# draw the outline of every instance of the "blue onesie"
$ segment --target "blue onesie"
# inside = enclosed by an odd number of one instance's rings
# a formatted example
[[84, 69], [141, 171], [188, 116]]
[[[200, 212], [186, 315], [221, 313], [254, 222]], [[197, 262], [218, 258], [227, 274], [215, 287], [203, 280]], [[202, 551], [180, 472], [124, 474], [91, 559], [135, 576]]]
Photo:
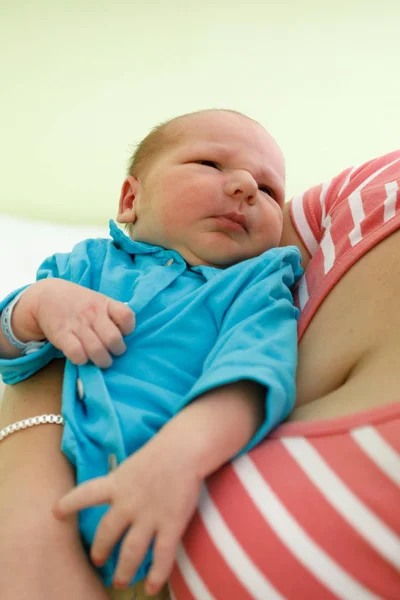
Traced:
[[[111, 221], [110, 226], [111, 239], [90, 239], [77, 244], [70, 254], [56, 254], [44, 261], [38, 271], [37, 279], [52, 277], [66, 279], [128, 304], [136, 314], [135, 331], [124, 338], [128, 349], [121, 357], [114, 357], [111, 367], [103, 370], [91, 364], [77, 366], [66, 360], [63, 388], [63, 414], [65, 421], [62, 449], [76, 469], [77, 483], [108, 474], [111, 456], [118, 464], [141, 447], [169, 420], [187, 404], [206, 391], [225, 384], [245, 379], [253, 380], [265, 386], [265, 421], [242, 452], [249, 450], [287, 417], [294, 405], [297, 350], [297, 309], [293, 306], [291, 289], [302, 274], [299, 250], [294, 247], [276, 248], [226, 269], [204, 266], [190, 267], [176, 251], [132, 241]], [[36, 353], [15, 359], [0, 359], [0, 372], [5, 383], [14, 384], [28, 377], [54, 359], [64, 355], [48, 343]], [[80, 512], [80, 529], [85, 545], [90, 548], [98, 524], [108, 507], [98, 506]], [[111, 584], [118, 554], [118, 546], [100, 571], [106, 586]], [[139, 580], [147, 574], [151, 561], [151, 548], [134, 579]], [[20, 291], [16, 290], [0, 303], [0, 311]]]

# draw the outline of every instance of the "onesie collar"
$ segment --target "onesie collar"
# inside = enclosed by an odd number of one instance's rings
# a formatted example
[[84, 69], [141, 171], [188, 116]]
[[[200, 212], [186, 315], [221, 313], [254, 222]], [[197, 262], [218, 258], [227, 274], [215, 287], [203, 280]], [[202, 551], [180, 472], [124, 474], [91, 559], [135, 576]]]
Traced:
[[148, 244], [144, 242], [140, 242], [133, 240], [120, 229], [112, 219], [109, 221], [110, 235], [114, 241], [115, 245], [129, 254], [135, 255], [140, 254], [154, 254], [163, 259], [173, 258], [177, 262], [181, 264], [185, 264], [187, 268], [195, 272], [202, 274], [205, 279], [208, 280], [219, 273], [221, 269], [211, 266], [204, 265], [194, 266], [190, 266], [177, 251], [163, 248], [159, 246]]
[[168, 256], [179, 262], [185, 262], [178, 252], [158, 246], [136, 241], [127, 236], [116, 224], [113, 220], [109, 220], [110, 234], [116, 246], [129, 254], [152, 254], [161, 253], [163, 257]]

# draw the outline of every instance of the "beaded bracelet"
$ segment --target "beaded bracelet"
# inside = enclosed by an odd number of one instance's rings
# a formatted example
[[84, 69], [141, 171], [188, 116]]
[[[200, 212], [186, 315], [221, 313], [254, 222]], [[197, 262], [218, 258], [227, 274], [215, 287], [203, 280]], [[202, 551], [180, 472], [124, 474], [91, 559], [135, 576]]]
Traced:
[[44, 415], [27, 418], [7, 426], [0, 431], [0, 442], [13, 433], [22, 429], [42, 424], [54, 424], [63, 425], [63, 418], [61, 414], [42, 414]]

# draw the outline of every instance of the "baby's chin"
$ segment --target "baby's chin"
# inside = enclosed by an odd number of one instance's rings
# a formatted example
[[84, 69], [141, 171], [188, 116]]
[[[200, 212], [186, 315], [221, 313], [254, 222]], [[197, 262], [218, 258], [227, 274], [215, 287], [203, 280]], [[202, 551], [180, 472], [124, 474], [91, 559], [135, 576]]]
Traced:
[[189, 247], [178, 246], [173, 249], [180, 253], [186, 263], [193, 267], [203, 265], [223, 269], [260, 255], [272, 247], [272, 245], [254, 248], [249, 244], [249, 240], [244, 240], [237, 237], [230, 236], [221, 232], [213, 232], [212, 235], [208, 234], [206, 240], [193, 240], [201, 243], [195, 243]]
[[210, 266], [216, 268], [224, 269], [254, 257], [258, 255], [254, 254], [235, 253], [229, 254], [227, 253], [223, 254], [223, 253], [212, 255], [214, 254], [207, 253], [206, 255], [193, 257], [189, 258], [185, 258], [186, 262], [193, 267], [202, 265], [203, 266]]

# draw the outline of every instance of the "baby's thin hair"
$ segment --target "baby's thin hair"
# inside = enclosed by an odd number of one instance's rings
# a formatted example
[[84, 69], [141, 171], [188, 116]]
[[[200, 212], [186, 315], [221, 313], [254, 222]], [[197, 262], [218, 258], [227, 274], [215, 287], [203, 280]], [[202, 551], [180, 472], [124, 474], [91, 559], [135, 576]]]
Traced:
[[148, 166], [152, 159], [161, 151], [169, 146], [179, 142], [182, 133], [176, 128], [170, 127], [175, 123], [190, 116], [210, 112], [227, 112], [239, 115], [254, 120], [242, 113], [231, 109], [205, 109], [186, 114], [164, 121], [152, 128], [145, 138], [138, 144], [128, 161], [128, 175], [132, 175], [137, 179]]
[[[174, 130], [168, 131], [170, 124], [177, 119], [172, 119], [161, 123], [152, 128], [146, 136], [136, 147], [128, 162], [127, 174], [132, 176], [139, 180], [146, 174], [156, 156], [179, 140], [181, 136], [181, 132]], [[127, 223], [125, 229], [129, 236], [132, 237], [133, 227], [133, 223]]]
[[173, 120], [169, 120], [159, 124], [152, 128], [146, 136], [136, 147], [128, 162], [127, 174], [139, 179], [150, 165], [153, 158], [160, 152], [175, 141], [177, 141], [178, 136], [170, 132], [167, 133], [168, 127]]

